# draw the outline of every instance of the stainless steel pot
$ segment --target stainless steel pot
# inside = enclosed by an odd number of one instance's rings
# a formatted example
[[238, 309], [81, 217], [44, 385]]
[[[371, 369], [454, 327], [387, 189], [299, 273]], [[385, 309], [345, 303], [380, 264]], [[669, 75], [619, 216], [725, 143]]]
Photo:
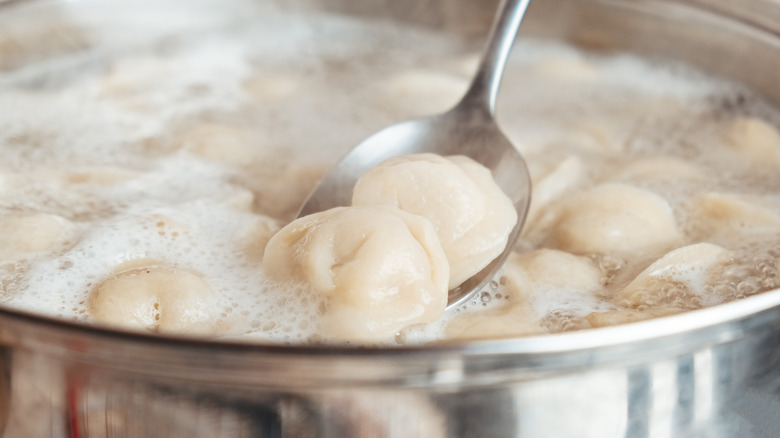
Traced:
[[[100, 437], [627, 437], [740, 437], [744, 425], [728, 410], [747, 384], [780, 369], [780, 289], [736, 302], [686, 314], [610, 328], [527, 338], [396, 349], [288, 347], [194, 340], [116, 332], [0, 309], [0, 408], [5, 436]], [[714, 0], [556, 0], [539, 0], [532, 5], [523, 32], [558, 38], [601, 50], [628, 50], [648, 55], [683, 59], [702, 68], [739, 79], [761, 92], [769, 101], [780, 105], [780, 87], [776, 84], [780, 63], [780, 3], [767, 0], [743, 0], [724, 3]], [[285, 3], [286, 7], [315, 8], [353, 15], [378, 15], [466, 35], [482, 33], [495, 5], [471, 1], [334, 1], [302, 0]], [[56, 15], [80, 6], [77, 2], [39, 2], [38, 8], [21, 8], [32, 2], [16, 1], [0, 6], [0, 14], [30, 21], [43, 9]]]

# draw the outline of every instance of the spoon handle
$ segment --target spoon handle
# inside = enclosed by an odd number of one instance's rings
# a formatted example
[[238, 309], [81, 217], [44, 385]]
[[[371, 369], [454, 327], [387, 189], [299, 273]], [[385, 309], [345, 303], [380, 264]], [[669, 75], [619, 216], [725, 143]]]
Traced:
[[502, 0], [494, 19], [483, 55], [476, 73], [467, 91], [457, 106], [468, 106], [472, 105], [485, 110], [492, 116], [495, 109], [496, 98], [507, 59], [515, 39], [517, 32], [530, 0]]

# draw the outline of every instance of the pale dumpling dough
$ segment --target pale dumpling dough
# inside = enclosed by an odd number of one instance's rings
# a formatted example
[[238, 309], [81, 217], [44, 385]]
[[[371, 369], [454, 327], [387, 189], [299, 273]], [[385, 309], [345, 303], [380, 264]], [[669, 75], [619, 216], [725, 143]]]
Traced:
[[780, 134], [777, 129], [765, 121], [756, 118], [748, 117], [739, 117], [726, 127], [726, 143], [735, 150], [740, 152], [750, 159], [756, 162], [772, 165], [780, 164]]
[[273, 221], [267, 218], [261, 217], [257, 217], [244, 229], [240, 233], [240, 239], [245, 254], [252, 260], [261, 261], [263, 257], [265, 247], [275, 233], [279, 231], [279, 226]]
[[252, 183], [257, 195], [254, 201], [254, 209], [262, 212], [267, 216], [282, 220], [286, 222], [293, 219], [312, 189], [323, 176], [326, 168], [316, 165], [298, 164], [285, 165], [272, 167], [261, 167], [253, 170], [256, 181]]
[[551, 231], [551, 243], [554, 247], [577, 254], [599, 253], [604, 254], [642, 254], [665, 249], [674, 245], [681, 237], [672, 209], [666, 200], [652, 192], [624, 184], [611, 183], [600, 185], [575, 195], [563, 201], [558, 217]]
[[508, 237], [517, 220], [517, 214], [511, 201], [496, 184], [487, 168], [464, 156], [443, 157], [432, 154], [417, 154], [391, 158], [368, 171], [359, 179], [354, 188], [352, 203], [356, 206], [385, 206], [399, 209], [429, 219], [433, 225], [450, 266], [449, 288], [453, 289], [488, 265], [506, 246]]
[[561, 289], [572, 289], [593, 292], [601, 288], [601, 271], [588, 258], [571, 254], [561, 251], [549, 249], [541, 249], [523, 254], [513, 254], [509, 261], [514, 266], [523, 271], [531, 283], [548, 285]]
[[696, 231], [704, 238], [728, 241], [736, 239], [744, 239], [745, 234], [754, 233], [776, 233], [780, 226], [780, 212], [770, 207], [769, 201], [762, 203], [760, 198], [743, 195], [720, 193], [709, 193], [696, 197], [693, 204], [696, 220]]
[[314, 214], [295, 220], [273, 236], [266, 247], [263, 262], [266, 273], [271, 279], [282, 282], [304, 282], [325, 300], [327, 310], [323, 316], [321, 335], [329, 340], [383, 341], [393, 337], [399, 330], [412, 325], [433, 322], [443, 314], [448, 296], [449, 267], [432, 225], [428, 220], [399, 210], [379, 207], [341, 207]]
[[98, 284], [92, 291], [89, 297], [88, 304], [91, 315], [96, 322], [132, 329], [142, 329], [164, 333], [209, 335], [215, 333], [215, 295], [208, 283], [200, 276], [195, 273], [185, 270], [152, 265], [147, 267], [138, 267], [120, 272]]
[[16, 213], [0, 218], [0, 260], [5, 258], [22, 256], [28, 254], [46, 251], [53, 248], [66, 230], [69, 223], [66, 219], [58, 216], [41, 213]]
[[[731, 252], [717, 245], [706, 243], [698, 243], [678, 248], [671, 251], [650, 265], [625, 287], [616, 294], [616, 302], [629, 307], [669, 305], [674, 307], [693, 308], [698, 307], [700, 298], [698, 294], [705, 289], [706, 281], [714, 269], [724, 266], [732, 256]], [[716, 301], [718, 297], [708, 297]], [[709, 305], [718, 303], [703, 303]]]
[[530, 301], [531, 292], [533, 288], [532, 279], [526, 270], [520, 268], [516, 261], [518, 254], [513, 253], [505, 266], [501, 281], [507, 294], [508, 303], [492, 309], [468, 312], [457, 316], [446, 326], [446, 337], [462, 340], [498, 338], [530, 335], [544, 333], [545, 329], [539, 324], [539, 320]]
[[580, 185], [585, 178], [584, 164], [581, 159], [575, 156], [569, 156], [541, 176], [533, 178], [531, 201], [524, 229], [524, 234], [529, 234], [532, 230], [545, 227], [554, 215], [547, 206], [567, 192]]
[[467, 314], [454, 320], [447, 326], [446, 334], [449, 338], [461, 340], [488, 339], [494, 339], [510, 337], [523, 336], [545, 333], [544, 328], [540, 325], [532, 307], [526, 303], [520, 303]]

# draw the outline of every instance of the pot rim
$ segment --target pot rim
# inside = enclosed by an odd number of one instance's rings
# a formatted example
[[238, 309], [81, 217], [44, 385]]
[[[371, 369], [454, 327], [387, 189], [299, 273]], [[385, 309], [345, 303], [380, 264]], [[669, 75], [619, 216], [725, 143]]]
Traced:
[[[567, 353], [571, 351], [608, 348], [671, 337], [679, 337], [689, 333], [733, 325], [766, 311], [780, 310], [780, 289], [774, 289], [734, 301], [672, 315], [605, 327], [584, 329], [568, 332], [479, 340], [453, 340], [415, 345], [392, 345], [276, 344], [257, 340], [206, 338], [188, 336], [124, 330], [118, 328], [51, 317], [0, 306], [0, 319], [27, 326], [34, 325], [48, 332], [55, 332], [61, 335], [72, 335], [109, 341], [140, 343], [151, 346], [245, 353], [249, 354], [266, 353], [285, 355], [384, 355], [400, 355], [412, 353], [457, 352], [466, 355], [503, 354], [521, 354], [526, 355]], [[0, 327], [0, 339], [9, 337], [8, 329], [12, 326]], [[741, 337], [737, 332], [726, 338], [721, 337], [716, 341], [723, 342]], [[24, 336], [18, 336], [18, 344], [25, 344]]]

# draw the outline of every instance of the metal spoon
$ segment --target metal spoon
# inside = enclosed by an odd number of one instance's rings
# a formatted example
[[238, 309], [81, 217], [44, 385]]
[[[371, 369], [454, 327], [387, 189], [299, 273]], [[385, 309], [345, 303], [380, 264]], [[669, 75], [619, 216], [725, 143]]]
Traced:
[[478, 69], [466, 93], [454, 108], [443, 114], [399, 123], [377, 132], [358, 145], [339, 161], [319, 183], [299, 212], [299, 217], [336, 207], [350, 205], [353, 185], [363, 173], [386, 159], [400, 155], [430, 152], [442, 155], [466, 155], [490, 169], [497, 183], [514, 204], [519, 219], [511, 232], [505, 250], [484, 269], [456, 288], [449, 291], [448, 307], [457, 306], [485, 287], [508, 257], [521, 231], [530, 203], [531, 182], [525, 161], [497, 125], [494, 118], [495, 102], [504, 68], [518, 29], [530, 0], [503, 0], [498, 10]]

